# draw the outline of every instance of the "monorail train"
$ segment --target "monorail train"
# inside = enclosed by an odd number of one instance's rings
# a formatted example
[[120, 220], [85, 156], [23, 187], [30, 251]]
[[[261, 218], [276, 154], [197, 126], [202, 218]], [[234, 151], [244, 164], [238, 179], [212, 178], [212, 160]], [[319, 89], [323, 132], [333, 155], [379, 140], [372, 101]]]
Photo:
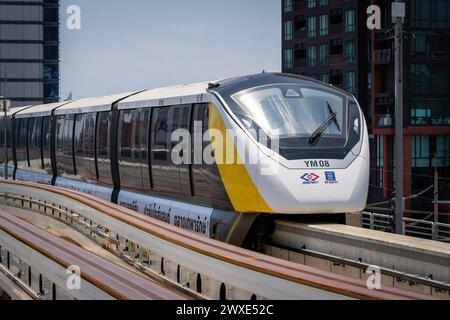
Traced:
[[[369, 147], [366, 123], [357, 101], [352, 95], [334, 87], [305, 77], [274, 73], [263, 73], [212, 82], [207, 82], [86, 99], [13, 109], [8, 115], [7, 129], [8, 153], [2, 152], [1, 175], [5, 174], [4, 163], [8, 162], [8, 176], [14, 179], [64, 187], [92, 194], [161, 220], [209, 237], [240, 245], [260, 217], [273, 217], [277, 215], [332, 214], [361, 211], [365, 207], [369, 183]], [[173, 139], [173, 133], [181, 128], [192, 134], [188, 144], [191, 162], [174, 163], [173, 154], [178, 145]], [[224, 158], [233, 152], [232, 161], [217, 161], [219, 153]], [[0, 121], [0, 143], [3, 147], [3, 117]], [[203, 156], [209, 148], [213, 161], [206, 161]], [[262, 143], [259, 138], [260, 132], [265, 133], [267, 143]], [[245, 161], [249, 157], [255, 156], [259, 161]], [[269, 173], [263, 171], [267, 167], [273, 167]], [[216, 137], [221, 133], [224, 140]]]

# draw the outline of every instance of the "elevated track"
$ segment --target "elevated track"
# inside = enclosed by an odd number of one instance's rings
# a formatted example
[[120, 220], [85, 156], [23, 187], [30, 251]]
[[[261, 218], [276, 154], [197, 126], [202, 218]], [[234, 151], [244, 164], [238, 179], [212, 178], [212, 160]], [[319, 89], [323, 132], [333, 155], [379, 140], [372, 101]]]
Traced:
[[[71, 243], [46, 232], [1, 210], [0, 211], [0, 240], [2, 251], [6, 251], [6, 265], [9, 271], [11, 267], [11, 256], [15, 255], [20, 261], [16, 266], [19, 270], [20, 278], [24, 275], [26, 269], [28, 286], [32, 288], [32, 269], [37, 267], [40, 275], [44, 274], [52, 282], [51, 295], [53, 299], [58, 299], [58, 291], [65, 297], [72, 296], [76, 299], [104, 299], [139, 300], [163, 300], [186, 299], [187, 297], [172, 290], [167, 289], [143, 276], [139, 275], [85, 250]], [[80, 275], [82, 283], [79, 288], [70, 290], [64, 282], [64, 278], [68, 278], [67, 271], [72, 266], [77, 266], [81, 271]], [[45, 295], [41, 282], [40, 288], [34, 298]], [[65, 271], [67, 277], [61, 276], [61, 271]], [[26, 264], [28, 268], [24, 268]]]
[[94, 239], [113, 252], [120, 255], [149, 276], [181, 290], [192, 290], [209, 299], [404, 299], [432, 299], [436, 297], [404, 290], [385, 285], [379, 290], [369, 290], [365, 281], [345, 276], [239, 248], [185, 231], [141, 214], [87, 194], [55, 187], [14, 181], [1, 181], [0, 186], [0, 202], [6, 205], [23, 208], [51, 216], [68, 224]]

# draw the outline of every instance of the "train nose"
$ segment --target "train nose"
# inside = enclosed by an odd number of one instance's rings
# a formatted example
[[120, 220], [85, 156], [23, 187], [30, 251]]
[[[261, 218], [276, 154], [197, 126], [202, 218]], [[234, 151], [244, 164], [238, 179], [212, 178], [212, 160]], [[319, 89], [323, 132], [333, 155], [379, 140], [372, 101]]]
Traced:
[[369, 180], [369, 166], [366, 160], [361, 157], [357, 157], [353, 163], [346, 169], [332, 169], [308, 170], [286, 169], [280, 170], [275, 180], [273, 177], [271, 182], [277, 185], [268, 195], [274, 211], [287, 214], [313, 214], [332, 213], [355, 212], [363, 210], [366, 204]]

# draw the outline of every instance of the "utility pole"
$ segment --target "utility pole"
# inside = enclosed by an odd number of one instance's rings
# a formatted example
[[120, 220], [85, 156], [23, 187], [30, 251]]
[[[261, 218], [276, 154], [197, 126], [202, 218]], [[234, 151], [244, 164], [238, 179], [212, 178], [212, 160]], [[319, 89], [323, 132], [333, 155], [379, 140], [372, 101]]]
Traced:
[[403, 25], [406, 14], [405, 4], [400, 0], [395, 0], [397, 1], [392, 3], [392, 18], [395, 25], [395, 102], [395, 151], [396, 159], [395, 163], [396, 167], [396, 176], [395, 189], [396, 193], [395, 210], [396, 234], [404, 234], [404, 227], [403, 214], [404, 210], [403, 203], [403, 197], [404, 193], [403, 186], [403, 122]]

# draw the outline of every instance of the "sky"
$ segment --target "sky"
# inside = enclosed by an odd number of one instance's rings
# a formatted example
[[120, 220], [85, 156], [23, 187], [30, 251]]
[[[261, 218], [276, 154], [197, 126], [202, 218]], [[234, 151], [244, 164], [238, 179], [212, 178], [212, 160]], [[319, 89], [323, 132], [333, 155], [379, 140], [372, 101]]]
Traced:
[[[130, 0], [124, 1], [112, 0], [61, 0], [61, 86], [60, 95], [64, 100], [71, 91], [74, 99], [86, 97], [99, 96], [130, 91], [216, 79], [265, 71], [281, 71], [281, 5], [279, 0]], [[78, 5], [81, 10], [81, 30], [71, 30], [66, 27], [66, 22], [70, 15], [66, 11], [70, 5]]]

